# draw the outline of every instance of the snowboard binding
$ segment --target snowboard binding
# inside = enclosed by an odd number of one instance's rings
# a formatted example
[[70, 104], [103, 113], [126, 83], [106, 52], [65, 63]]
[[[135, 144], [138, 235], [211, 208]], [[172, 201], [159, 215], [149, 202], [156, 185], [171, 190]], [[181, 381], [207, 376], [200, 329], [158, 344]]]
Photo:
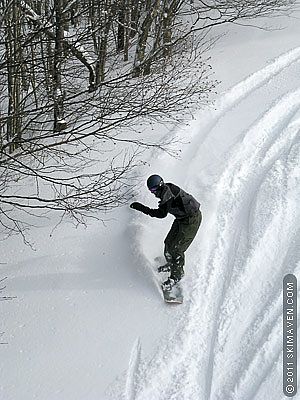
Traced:
[[162, 287], [163, 291], [169, 292], [172, 291], [173, 287], [177, 284], [178, 281], [175, 280], [171, 278], [169, 278], [164, 282], [162, 283]]
[[167, 264], [158, 267], [157, 271], [160, 273], [170, 273], [171, 271], [171, 267], [170, 263], [165, 263]]
[[164, 300], [167, 303], [183, 304], [183, 298], [181, 286], [180, 287], [179, 281], [175, 281], [174, 279], [170, 278], [169, 278], [164, 282], [163, 282], [161, 286], [163, 294]]

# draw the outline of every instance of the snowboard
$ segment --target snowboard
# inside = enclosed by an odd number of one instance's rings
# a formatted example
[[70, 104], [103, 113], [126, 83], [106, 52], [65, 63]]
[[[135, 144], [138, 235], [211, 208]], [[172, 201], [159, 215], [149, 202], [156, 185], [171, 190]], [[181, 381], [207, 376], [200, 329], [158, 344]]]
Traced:
[[183, 297], [182, 290], [179, 283], [178, 283], [174, 285], [171, 291], [167, 291], [162, 288], [162, 289], [164, 300], [167, 303], [183, 304]]
[[[164, 279], [167, 279], [168, 274], [162, 273], [158, 273], [157, 268], [156, 270], [156, 274], [159, 278], [160, 284], [160, 288], [161, 288], [164, 300], [167, 303], [182, 304], [183, 302], [183, 298], [182, 289], [179, 283], [178, 283], [173, 287], [171, 291], [165, 291], [161, 285], [161, 278], [164, 277]], [[164, 257], [163, 256], [159, 256], [154, 258], [156, 265], [161, 265], [165, 263], [166, 261]]]

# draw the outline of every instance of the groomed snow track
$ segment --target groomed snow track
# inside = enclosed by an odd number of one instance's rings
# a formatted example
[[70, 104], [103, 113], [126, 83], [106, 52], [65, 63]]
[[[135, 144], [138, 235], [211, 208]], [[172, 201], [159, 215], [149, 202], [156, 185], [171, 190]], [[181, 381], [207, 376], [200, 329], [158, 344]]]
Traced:
[[[182, 179], [181, 184], [200, 199], [204, 197], [210, 203], [204, 205], [205, 212], [201, 232], [189, 254], [190, 276], [185, 283], [185, 300], [181, 318], [152, 358], [141, 360], [140, 343], [136, 344], [132, 354], [138, 354], [137, 359], [131, 359], [126, 388], [120, 398], [127, 400], [213, 400], [284, 399], [281, 388], [282, 316], [281, 304], [282, 280], [286, 272], [299, 275], [300, 243], [299, 223], [300, 169], [299, 133], [300, 127], [300, 87], [291, 87], [280, 84], [284, 78], [288, 81], [290, 75], [300, 73], [300, 48], [296, 48], [274, 60], [265, 67], [239, 83], [220, 97], [216, 104], [216, 110], [209, 113], [200, 113], [196, 121], [199, 127], [190, 138], [191, 142], [182, 157], [186, 179]], [[233, 124], [240, 114], [245, 114], [250, 106], [252, 113], [243, 130], [231, 142], [227, 152], [216, 158], [216, 174], [204, 186], [200, 172], [203, 147], [208, 146], [210, 139], [226, 140], [226, 132], [217, 139], [218, 129], [222, 130], [223, 120], [229, 118]], [[262, 91], [269, 91], [270, 102], [252, 111]], [[173, 166], [176, 170], [176, 159]]]

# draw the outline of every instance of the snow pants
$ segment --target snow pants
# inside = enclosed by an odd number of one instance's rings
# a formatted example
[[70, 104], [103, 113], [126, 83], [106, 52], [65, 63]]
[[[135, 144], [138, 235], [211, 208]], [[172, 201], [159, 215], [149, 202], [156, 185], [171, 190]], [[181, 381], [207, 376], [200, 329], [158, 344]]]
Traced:
[[202, 219], [202, 215], [199, 209], [194, 215], [180, 219], [175, 219], [173, 223], [169, 232], [164, 241], [165, 246], [164, 250], [164, 254], [167, 261], [171, 268], [171, 274], [170, 278], [172, 278], [176, 280], [180, 280], [184, 274], [184, 270], [185, 256], [184, 254], [194, 239], [197, 233], [201, 223]]

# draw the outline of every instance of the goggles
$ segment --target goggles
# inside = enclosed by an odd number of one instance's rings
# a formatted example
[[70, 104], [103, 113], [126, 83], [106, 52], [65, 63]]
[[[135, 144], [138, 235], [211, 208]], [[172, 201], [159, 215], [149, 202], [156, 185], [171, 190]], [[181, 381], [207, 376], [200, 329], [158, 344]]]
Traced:
[[153, 193], [157, 192], [157, 191], [159, 188], [159, 186], [155, 186], [149, 189], [151, 193]]

